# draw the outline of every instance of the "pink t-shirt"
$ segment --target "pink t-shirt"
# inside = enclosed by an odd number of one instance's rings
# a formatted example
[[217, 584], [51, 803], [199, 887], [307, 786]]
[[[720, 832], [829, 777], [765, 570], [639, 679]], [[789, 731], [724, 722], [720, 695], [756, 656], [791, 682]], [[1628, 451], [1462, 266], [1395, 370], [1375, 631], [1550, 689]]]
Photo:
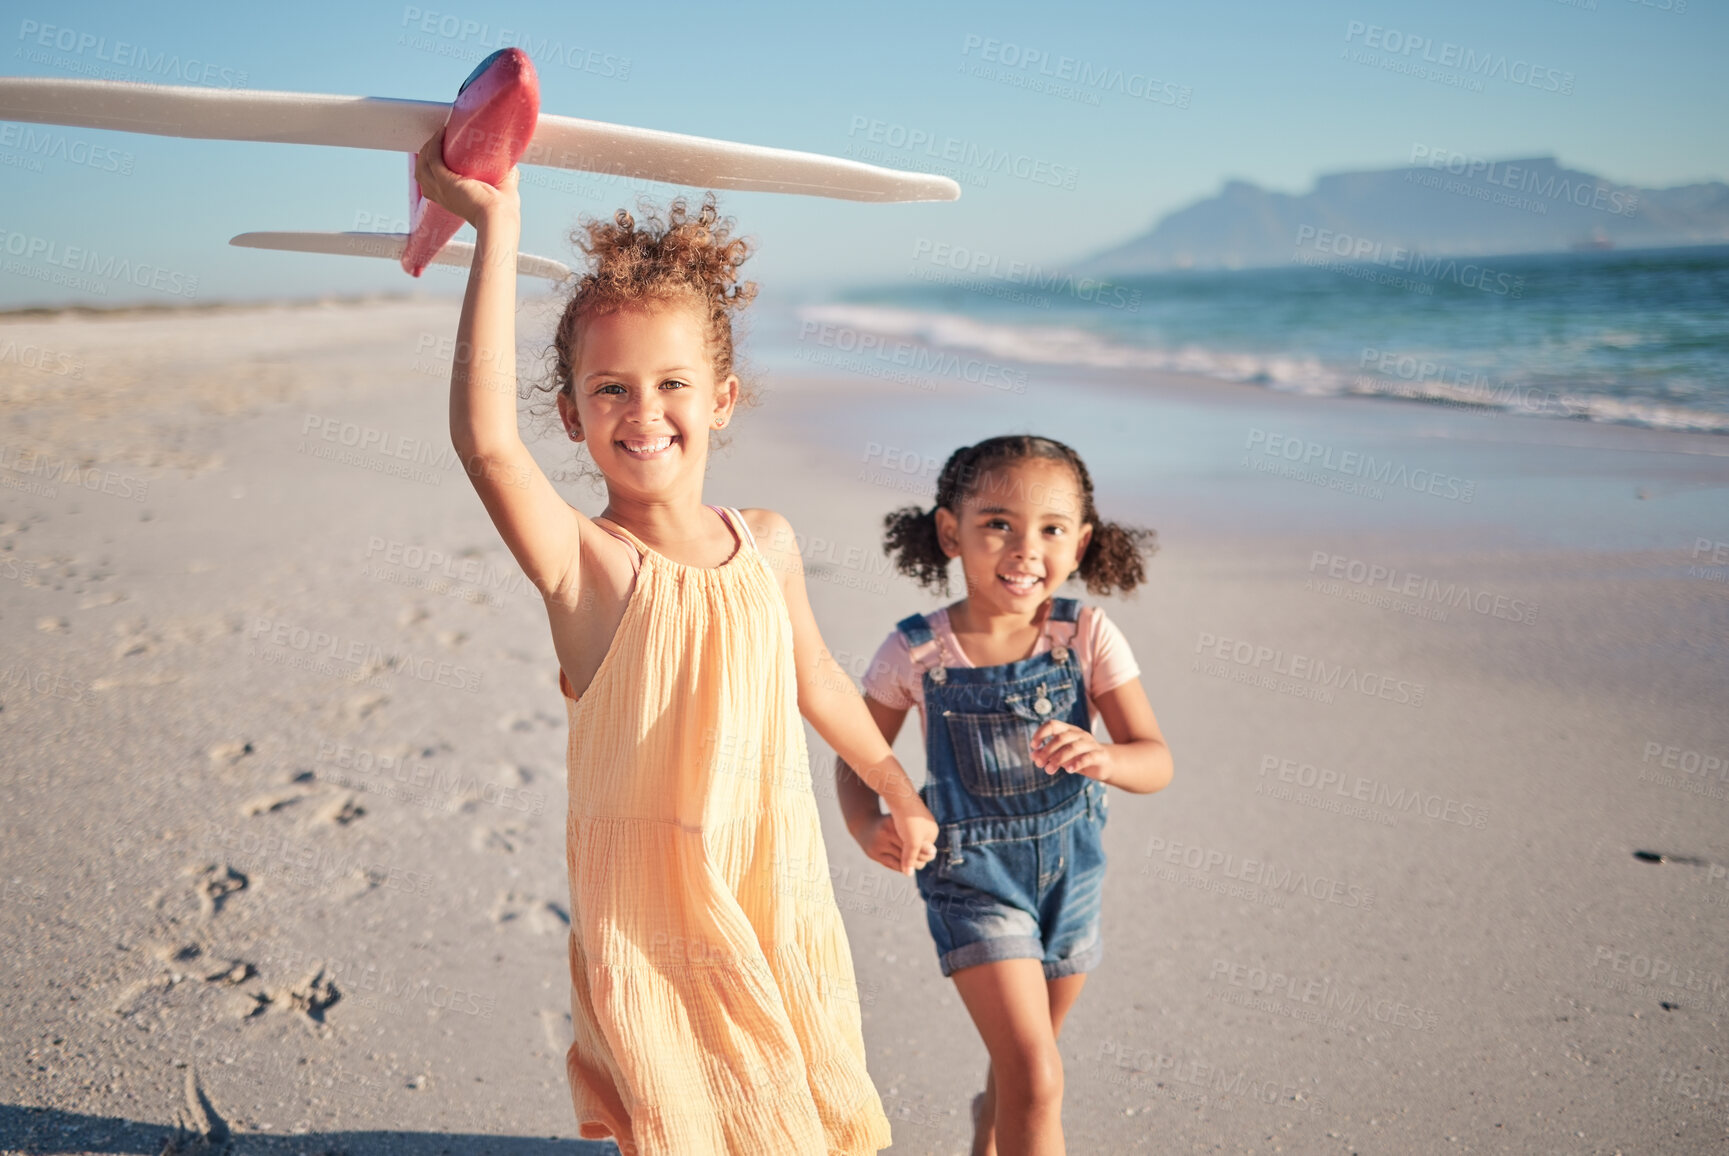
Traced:
[[[1082, 606], [1071, 650], [1078, 659], [1088, 699], [1090, 720], [1097, 720], [1096, 698], [1141, 674], [1125, 637], [1098, 606]], [[925, 716], [922, 674], [915, 668], [906, 639], [895, 629], [878, 649], [863, 679], [866, 695], [896, 710], [918, 707], [923, 732]], [[941, 664], [952, 667], [975, 666], [956, 641], [946, 608], [925, 616], [940, 645]], [[1047, 653], [1052, 647], [1048, 631], [1042, 631], [1032, 654]]]

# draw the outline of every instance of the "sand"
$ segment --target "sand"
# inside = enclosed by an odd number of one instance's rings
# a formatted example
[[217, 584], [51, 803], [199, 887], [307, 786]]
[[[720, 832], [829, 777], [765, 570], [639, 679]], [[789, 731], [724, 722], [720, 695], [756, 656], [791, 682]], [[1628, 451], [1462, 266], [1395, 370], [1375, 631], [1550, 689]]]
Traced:
[[[812, 601], [830, 647], [856, 673], [897, 618], [941, 603], [889, 572], [876, 546], [883, 512], [929, 496], [935, 462], [963, 441], [1020, 428], [1070, 440], [1093, 464], [1104, 515], [1160, 529], [1146, 589], [1101, 602], [1129, 636], [1177, 762], [1174, 785], [1156, 796], [1112, 796], [1105, 952], [1062, 1036], [1070, 1152], [1705, 1152], [1729, 1139], [1729, 647], [1729, 441], [1359, 399], [1325, 401], [1173, 377], [1062, 379], [1033, 366], [1023, 396], [944, 379], [928, 391], [763, 356], [765, 396], [712, 465], [708, 501], [779, 508], [802, 535]], [[545, 617], [449, 453], [444, 408], [452, 302], [389, 302], [0, 320], [0, 886], [6, 975], [0, 1029], [0, 1149], [62, 1153], [226, 1149], [238, 1153], [606, 1152], [577, 1134], [560, 1061], [569, 1037], [563, 837], [565, 720]], [[859, 853], [839, 822], [823, 746], [810, 735], [833, 873], [858, 969], [870, 1064], [902, 1153], [964, 1153], [985, 1054], [935, 956], [915, 892]], [[572, 502], [594, 513], [602, 499], [571, 471], [568, 442], [533, 444]], [[1405, 467], [1378, 496], [1338, 465], [1352, 451]], [[1286, 470], [1291, 442], [1320, 447], [1303, 477]], [[923, 764], [912, 727], [896, 747], [917, 778]]]

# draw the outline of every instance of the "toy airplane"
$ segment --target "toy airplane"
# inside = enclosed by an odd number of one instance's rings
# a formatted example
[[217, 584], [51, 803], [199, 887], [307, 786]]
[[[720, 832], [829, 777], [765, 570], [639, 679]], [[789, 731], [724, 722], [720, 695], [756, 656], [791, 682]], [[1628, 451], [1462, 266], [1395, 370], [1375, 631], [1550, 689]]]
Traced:
[[[763, 191], [879, 202], [956, 200], [961, 192], [956, 182], [941, 176], [892, 170], [843, 159], [539, 113], [538, 79], [527, 53], [513, 46], [488, 55], [461, 85], [454, 103], [303, 93], [220, 90], [102, 81], [0, 76], [0, 119], [193, 138], [329, 145], [410, 153], [409, 233], [283, 232], [240, 234], [229, 243], [245, 247], [396, 258], [416, 278], [432, 263], [467, 266], [473, 246], [450, 241], [463, 221], [422, 197], [413, 176], [415, 153], [443, 125], [443, 161], [452, 171], [496, 185], [519, 162], [705, 187]], [[560, 280], [571, 270], [556, 260], [522, 254], [517, 272]]]

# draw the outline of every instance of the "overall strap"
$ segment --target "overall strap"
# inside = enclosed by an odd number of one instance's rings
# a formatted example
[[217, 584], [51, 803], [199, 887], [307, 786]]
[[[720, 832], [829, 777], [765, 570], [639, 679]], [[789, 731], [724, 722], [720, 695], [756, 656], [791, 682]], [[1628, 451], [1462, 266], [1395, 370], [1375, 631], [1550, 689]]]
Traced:
[[1074, 644], [1074, 640], [1079, 628], [1079, 618], [1082, 608], [1078, 598], [1053, 598], [1042, 630], [1051, 640], [1053, 658], [1059, 662], [1066, 662]]
[[923, 614], [916, 613], [897, 622], [896, 629], [906, 641], [916, 671], [927, 672], [943, 669], [940, 660], [940, 645]]

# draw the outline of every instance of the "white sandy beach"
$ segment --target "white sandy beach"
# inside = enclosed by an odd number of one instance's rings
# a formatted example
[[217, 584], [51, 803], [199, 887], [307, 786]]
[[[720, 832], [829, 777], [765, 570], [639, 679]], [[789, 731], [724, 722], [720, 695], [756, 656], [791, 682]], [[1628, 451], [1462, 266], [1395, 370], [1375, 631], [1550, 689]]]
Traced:
[[[924, 390], [764, 357], [764, 398], [712, 464], [709, 502], [779, 508], [803, 536], [812, 601], [830, 648], [857, 673], [896, 619], [939, 602], [889, 571], [878, 546], [883, 513], [928, 496], [940, 459], [963, 442], [1023, 429], [1068, 440], [1092, 463], [1104, 516], [1158, 527], [1162, 545], [1141, 593], [1104, 603], [1131, 642], [1178, 768], [1167, 792], [1111, 800], [1104, 958], [1064, 1029], [1065, 1124], [1070, 1152], [1717, 1152], [1729, 1139], [1729, 439], [1353, 399], [1319, 400], [1178, 377], [1066, 381], [1039, 367], [1020, 396], [949, 380]], [[569, 1034], [563, 846], [565, 716], [544, 615], [449, 452], [445, 399], [454, 302], [383, 303], [0, 319], [0, 877], [6, 964], [0, 1020], [0, 1151], [149, 1153], [221, 1140], [235, 1153], [583, 1153], [561, 1065]], [[902, 1154], [965, 1153], [985, 1052], [939, 967], [911, 883], [867, 862], [840, 825], [826, 749], [810, 739], [832, 870], [858, 970], [870, 1064]], [[1339, 465], [1350, 452], [1395, 462], [1399, 479], [1371, 495]], [[568, 442], [534, 443], [549, 472], [569, 467]], [[922, 765], [914, 726], [896, 746], [916, 778]], [[603, 502], [585, 481], [560, 484], [589, 513]]]

